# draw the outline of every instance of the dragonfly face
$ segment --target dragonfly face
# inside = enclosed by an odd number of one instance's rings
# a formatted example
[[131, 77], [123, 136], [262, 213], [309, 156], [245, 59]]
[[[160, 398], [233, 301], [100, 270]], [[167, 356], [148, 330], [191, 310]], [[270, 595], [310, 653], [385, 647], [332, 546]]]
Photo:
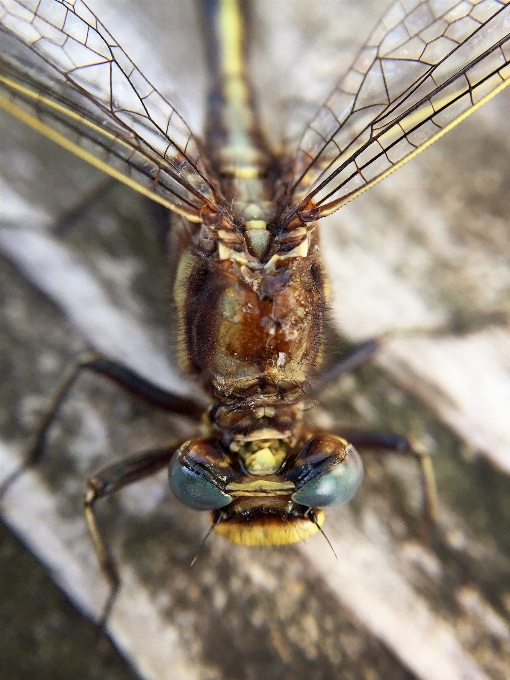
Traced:
[[252, 439], [243, 439], [227, 448], [215, 439], [194, 440], [185, 444], [179, 449], [170, 466], [170, 484], [176, 496], [185, 504], [200, 510], [213, 510], [213, 522], [216, 532], [236, 543], [247, 545], [279, 545], [298, 542], [315, 533], [324, 521], [324, 512], [313, 508], [348, 502], [355, 494], [361, 482], [363, 470], [361, 460], [354, 447], [343, 439], [333, 435], [312, 435], [296, 456], [288, 442], [269, 431], [259, 431], [251, 434]]
[[29, 2], [1, 2], [1, 26], [5, 43], [0, 64], [1, 106], [115, 177], [156, 200], [183, 218], [180, 262], [175, 291], [180, 320], [180, 352], [183, 369], [198, 376], [212, 400], [208, 437], [183, 444], [174, 458], [170, 474], [175, 495], [194, 507], [213, 510], [218, 531], [237, 541], [266, 543], [285, 542], [264, 528], [275, 523], [298, 527], [292, 541], [317, 529], [322, 519], [314, 508], [349, 499], [361, 481], [361, 467], [352, 447], [333, 435], [308, 430], [303, 421], [303, 389], [319, 360], [325, 301], [317, 223], [417, 153], [507, 84], [510, 23], [507, 3], [482, 4], [439, 2], [394, 3], [377, 25], [349, 71], [308, 125], [293, 156], [275, 154], [264, 139], [244, 65], [243, 14], [237, 2], [204, 2], [212, 83], [204, 143], [194, 137], [185, 121], [139, 71], [85, 4], [53, 1], [32, 9]]

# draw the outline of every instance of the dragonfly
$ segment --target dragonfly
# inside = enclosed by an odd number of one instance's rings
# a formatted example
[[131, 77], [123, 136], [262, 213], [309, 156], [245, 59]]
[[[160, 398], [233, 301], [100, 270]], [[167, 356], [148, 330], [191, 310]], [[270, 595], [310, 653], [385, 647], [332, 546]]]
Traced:
[[155, 405], [201, 423], [202, 435], [110, 465], [89, 480], [85, 506], [87, 523], [100, 564], [113, 587], [110, 608], [119, 583], [118, 569], [101, 535], [95, 515], [96, 501], [167, 467], [174, 496], [193, 509], [211, 511], [211, 530], [237, 544], [276, 545], [298, 542], [322, 530], [325, 507], [350, 501], [362, 482], [363, 468], [357, 449], [374, 448], [403, 452], [417, 458], [421, 464], [427, 516], [435, 516], [435, 495], [430, 460], [403, 436], [352, 433], [349, 438], [311, 426], [305, 414], [310, 396], [306, 390], [316, 372], [319, 386], [370, 359], [379, 348], [376, 339], [355, 346], [328, 374], [319, 372], [328, 288], [320, 258], [319, 222], [405, 163], [505, 87], [509, 83], [510, 12], [506, 1], [398, 0], [383, 14], [350, 68], [304, 130], [296, 148], [275, 152], [265, 137], [246, 67], [246, 4], [237, 0], [205, 0], [201, 1], [210, 83], [204, 140], [196, 136], [174, 106], [148, 81], [85, 3], [54, 0], [40, 2], [0, 0], [0, 106], [57, 143], [175, 213], [177, 271], [173, 290], [179, 314], [179, 356], [182, 369], [199, 380], [212, 405], [204, 412], [200, 404], [159, 388], [120, 364], [93, 352], [80, 358], [59, 384], [51, 409], [40, 427], [28, 464], [33, 465], [43, 455], [48, 430], [79, 371], [86, 369], [103, 375]]

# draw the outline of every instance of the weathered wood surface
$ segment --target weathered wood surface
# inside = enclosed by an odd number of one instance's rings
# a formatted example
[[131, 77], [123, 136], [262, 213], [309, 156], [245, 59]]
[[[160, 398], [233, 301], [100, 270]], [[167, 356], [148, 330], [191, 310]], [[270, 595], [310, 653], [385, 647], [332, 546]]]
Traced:
[[[343, 678], [504, 679], [510, 677], [510, 548], [507, 529], [510, 511], [510, 335], [508, 329], [510, 273], [510, 162], [509, 93], [504, 93], [418, 158], [324, 223], [324, 249], [333, 288], [332, 323], [338, 333], [353, 341], [397, 327], [448, 325], [464, 333], [433, 337], [400, 337], [389, 343], [376, 364], [347, 377], [325, 394], [313, 413], [319, 424], [411, 433], [432, 449], [440, 496], [440, 538], [432, 550], [420, 542], [418, 474], [413, 462], [365, 456], [366, 480], [350, 507], [329, 511], [326, 528], [338, 562], [320, 535], [299, 547], [280, 550], [243, 550], [211, 537], [194, 568], [188, 566], [208, 526], [208, 518], [180, 506], [168, 493], [164, 474], [124, 491], [101, 508], [101, 520], [121, 565], [124, 585], [108, 629], [116, 644], [141, 677], [150, 679]], [[54, 221], [101, 179], [98, 174], [4, 116], [1, 123], [0, 245], [6, 258], [1, 264], [2, 372], [1, 382], [1, 476], [16, 467], [62, 369], [89, 343], [171, 387], [189, 389], [172, 367], [172, 327], [168, 333], [164, 260], [143, 200], [118, 186], [89, 210], [63, 242], [49, 234]], [[80, 508], [85, 478], [104, 464], [192, 430], [187, 422], [153, 413], [98, 378], [82, 377], [54, 430], [46, 462], [14, 485], [3, 503], [4, 519], [45, 564], [55, 580], [87, 617], [100, 613], [107, 590], [90, 549]], [[319, 101], [347, 61], [387, 3], [353, 2], [261, 2], [258, 7], [262, 23], [255, 36], [259, 51], [254, 65], [268, 101], [275, 101], [276, 83], [287, 99], [302, 86], [307, 97]], [[128, 0], [105, 8], [97, 4], [109, 28], [156, 83], [164, 72], [157, 64], [174, 63], [178, 90], [198, 125], [199, 98], [192, 96], [202, 80], [191, 17], [168, 3], [151, 3], [141, 16]], [[95, 648], [86, 651], [82, 677], [91, 677]], [[162, 44], [160, 59], [145, 65], [149, 45]], [[329, 357], [338, 342], [332, 331], [328, 339]], [[270, 59], [281, 65], [279, 69], [263, 67]], [[193, 56], [182, 59], [183, 44]]]

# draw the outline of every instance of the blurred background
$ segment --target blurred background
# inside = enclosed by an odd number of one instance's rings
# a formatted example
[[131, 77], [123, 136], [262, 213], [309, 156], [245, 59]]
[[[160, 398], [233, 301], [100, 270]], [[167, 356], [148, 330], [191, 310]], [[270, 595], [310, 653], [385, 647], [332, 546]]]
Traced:
[[[409, 433], [432, 453], [440, 501], [439, 538], [432, 548], [422, 542], [420, 483], [416, 464], [395, 456], [365, 455], [365, 483], [350, 506], [329, 510], [325, 529], [339, 560], [320, 535], [300, 546], [277, 549], [244, 549], [211, 536], [193, 569], [189, 566], [209, 525], [208, 516], [180, 506], [167, 489], [165, 472], [127, 489], [99, 505], [100, 522], [120, 563], [123, 586], [108, 627], [113, 643], [98, 637], [90, 620], [100, 614], [107, 591], [88, 540], [81, 510], [86, 479], [100, 468], [127, 455], [194, 433], [188, 422], [152, 411], [96, 376], [81, 376], [51, 433], [48, 455], [39, 468], [16, 482], [4, 499], [0, 554], [0, 678], [120, 678], [230, 680], [267, 678], [326, 680], [330, 678], [455, 680], [510, 677], [510, 481], [510, 338], [509, 334], [510, 242], [510, 93], [505, 91], [413, 161], [321, 224], [325, 258], [333, 290], [325, 360], [332, 361], [350, 343], [399, 327], [446, 327], [439, 337], [422, 333], [389, 341], [377, 361], [344, 378], [322, 395], [310, 416], [319, 427]], [[144, 200], [2, 113], [0, 120], [0, 358], [0, 480], [18, 465], [61, 373], [79, 352], [92, 345], [172, 389], [194, 394], [195, 386], [177, 373], [165, 254], [151, 207]], [[253, 3], [251, 66], [269, 136], [275, 145], [309, 117], [328, 94], [389, 2], [381, 0], [263, 0]], [[168, 0], [88, 2], [141, 70], [174, 102], [195, 131], [203, 125], [205, 73], [195, 4]]]

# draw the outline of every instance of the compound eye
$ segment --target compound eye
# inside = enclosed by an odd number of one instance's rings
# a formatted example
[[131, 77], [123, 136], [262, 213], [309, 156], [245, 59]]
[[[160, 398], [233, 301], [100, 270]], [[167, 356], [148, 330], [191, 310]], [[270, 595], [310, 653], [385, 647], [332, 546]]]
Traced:
[[308, 442], [299, 455], [292, 470], [287, 473], [286, 479], [293, 482], [298, 490], [291, 496], [294, 501], [302, 505], [315, 508], [346, 503], [352, 499], [360, 486], [363, 476], [363, 465], [360, 457], [355, 448], [343, 439], [334, 435], [319, 435], [314, 437]]
[[169, 479], [171, 488], [176, 497], [184, 504], [196, 510], [216, 510], [226, 506], [232, 501], [231, 496], [224, 492], [225, 484], [237, 480], [237, 476], [231, 467], [229, 458], [216, 441], [204, 438], [189, 441], [183, 444], [177, 451], [170, 464], [169, 471]]

